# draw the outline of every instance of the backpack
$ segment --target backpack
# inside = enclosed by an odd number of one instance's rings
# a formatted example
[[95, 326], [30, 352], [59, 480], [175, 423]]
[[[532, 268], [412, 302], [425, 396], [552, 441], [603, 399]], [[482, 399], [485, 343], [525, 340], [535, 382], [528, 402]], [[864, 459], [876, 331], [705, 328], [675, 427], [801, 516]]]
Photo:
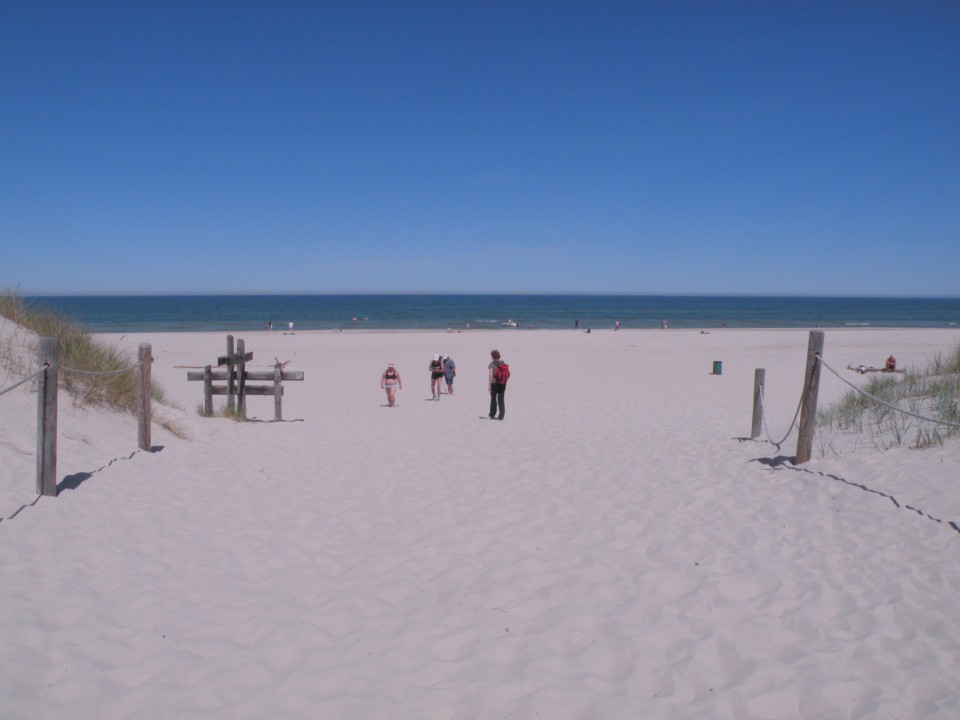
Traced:
[[505, 385], [510, 377], [510, 369], [508, 363], [500, 363], [495, 370], [494, 377], [496, 384]]

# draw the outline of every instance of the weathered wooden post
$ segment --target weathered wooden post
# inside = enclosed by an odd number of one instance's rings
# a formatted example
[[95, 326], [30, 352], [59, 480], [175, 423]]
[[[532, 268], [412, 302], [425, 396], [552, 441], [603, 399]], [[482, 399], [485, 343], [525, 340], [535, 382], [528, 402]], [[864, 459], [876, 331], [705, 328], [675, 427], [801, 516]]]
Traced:
[[204, 416], [209, 417], [213, 415], [213, 396], [212, 373], [211, 364], [204, 367], [203, 379], [204, 383]]
[[235, 402], [235, 382], [234, 369], [232, 361], [234, 354], [234, 337], [228, 334], [227, 339], [227, 397], [227, 407], [228, 413], [232, 413], [236, 409]]
[[245, 341], [242, 339], [237, 339], [237, 371], [238, 383], [237, 410], [240, 420], [246, 421], [246, 412], [245, 391], [246, 381], [245, 360], [244, 356], [245, 352]]
[[795, 464], [799, 465], [809, 461], [812, 456], [813, 441], [816, 422], [817, 405], [820, 373], [820, 363], [817, 357], [822, 354], [824, 343], [824, 333], [820, 331], [811, 331], [809, 336], [804, 384], [801, 399], [801, 410], [798, 434], [798, 441]]
[[137, 379], [138, 446], [141, 450], [150, 451], [152, 447], [151, 440], [151, 398], [152, 348], [149, 343], [140, 343], [138, 350], [138, 357], [139, 365]]
[[282, 421], [282, 366], [277, 362], [274, 367], [273, 389], [275, 409], [275, 421]]
[[765, 383], [765, 369], [757, 368], [755, 371], [755, 378], [753, 398], [753, 412], [750, 438], [755, 438], [759, 437], [762, 431], [763, 411], [762, 400]]
[[42, 371], [38, 377], [37, 462], [36, 490], [39, 495], [56, 496], [58, 492], [56, 476], [57, 470], [57, 427], [59, 363], [57, 342], [55, 338], [39, 338], [37, 359]]

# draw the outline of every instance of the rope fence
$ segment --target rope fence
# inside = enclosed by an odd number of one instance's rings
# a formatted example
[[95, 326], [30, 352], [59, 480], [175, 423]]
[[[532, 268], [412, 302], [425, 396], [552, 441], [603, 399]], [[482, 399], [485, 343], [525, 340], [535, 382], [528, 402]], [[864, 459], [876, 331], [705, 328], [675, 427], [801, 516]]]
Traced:
[[60, 367], [58, 342], [55, 338], [39, 338], [37, 345], [37, 362], [41, 369], [0, 391], [0, 396], [37, 379], [37, 494], [55, 496], [59, 493], [56, 478], [58, 396], [60, 373], [93, 377], [108, 377], [138, 371], [136, 396], [138, 435], [138, 447], [142, 450], [151, 451], [151, 383], [152, 347], [146, 343], [140, 344], [137, 363], [129, 367], [107, 371], [95, 371], [64, 367]]
[[61, 372], [80, 375], [99, 377], [104, 377], [108, 376], [119, 375], [137, 370], [143, 365], [139, 362], [129, 367], [110, 371], [92, 371], [62, 367], [60, 368]]
[[41, 368], [41, 369], [29, 376], [25, 378], [13, 385], [0, 391], [0, 397], [7, 393], [33, 380], [43, 373], [46, 368]]
[[[798, 416], [800, 420], [797, 450], [793, 465], [800, 465], [810, 459], [815, 427], [816, 409], [820, 367], [824, 367], [860, 396], [877, 405], [923, 422], [960, 429], [960, 423], [946, 419], [929, 417], [907, 410], [867, 392], [840, 375], [823, 357], [823, 332], [811, 332], [809, 343], [803, 390], [798, 408], [787, 432], [779, 443], [771, 436], [767, 422], [764, 392], [765, 370], [759, 367], [755, 371], [754, 398], [751, 438], [759, 438], [762, 429], [771, 444], [775, 445], [778, 451], [797, 425]], [[898, 508], [902, 507], [938, 523], [946, 522], [909, 504], [902, 504], [892, 495], [856, 482], [820, 472], [820, 475], [887, 498]], [[951, 521], [947, 525], [960, 534], [960, 523]]]
[[817, 397], [819, 388], [820, 368], [824, 367], [857, 393], [871, 402], [903, 415], [911, 417], [923, 422], [955, 428], [960, 428], [960, 422], [939, 418], [928, 417], [906, 409], [877, 397], [860, 388], [842, 376], [824, 360], [822, 351], [824, 338], [824, 332], [812, 331], [809, 339], [803, 391], [795, 414], [786, 433], [780, 441], [775, 441], [768, 427], [764, 393], [765, 369], [756, 368], [755, 377], [753, 419], [750, 438], [757, 438], [763, 430], [769, 442], [779, 450], [799, 423], [798, 442], [795, 464], [799, 465], [810, 459], [816, 422]]
[[763, 428], [769, 442], [777, 447], [778, 451], [781, 446], [788, 438], [793, 431], [799, 418], [802, 405], [802, 401], [798, 403], [797, 409], [789, 427], [782, 439], [778, 442], [773, 440], [768, 427], [764, 403], [763, 387], [762, 383], [759, 387], [760, 407]]

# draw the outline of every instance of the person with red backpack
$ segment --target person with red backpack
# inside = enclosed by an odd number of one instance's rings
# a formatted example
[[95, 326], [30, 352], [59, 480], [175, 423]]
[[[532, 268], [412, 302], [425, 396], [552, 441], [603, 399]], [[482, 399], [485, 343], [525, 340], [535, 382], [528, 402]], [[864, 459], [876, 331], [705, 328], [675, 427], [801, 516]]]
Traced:
[[501, 355], [497, 349], [491, 351], [492, 360], [488, 367], [488, 384], [491, 396], [489, 418], [503, 420], [505, 413], [504, 395], [507, 382], [510, 376], [509, 365], [501, 360]]

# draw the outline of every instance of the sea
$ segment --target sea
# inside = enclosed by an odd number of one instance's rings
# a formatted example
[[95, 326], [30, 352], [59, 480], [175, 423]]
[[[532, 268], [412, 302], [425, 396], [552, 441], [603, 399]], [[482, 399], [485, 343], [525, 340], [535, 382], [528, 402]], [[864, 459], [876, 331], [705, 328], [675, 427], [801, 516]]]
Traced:
[[622, 329], [679, 328], [798, 328], [885, 327], [952, 328], [960, 324], [960, 297], [918, 298], [686, 295], [394, 294], [308, 294], [304, 295], [34, 296], [22, 298], [29, 305], [43, 306], [96, 333], [227, 331], [259, 330], [271, 325], [276, 330], [286, 330], [292, 322], [295, 330], [340, 330], [492, 329], [519, 328], [550, 329], [609, 329], [619, 322]]

